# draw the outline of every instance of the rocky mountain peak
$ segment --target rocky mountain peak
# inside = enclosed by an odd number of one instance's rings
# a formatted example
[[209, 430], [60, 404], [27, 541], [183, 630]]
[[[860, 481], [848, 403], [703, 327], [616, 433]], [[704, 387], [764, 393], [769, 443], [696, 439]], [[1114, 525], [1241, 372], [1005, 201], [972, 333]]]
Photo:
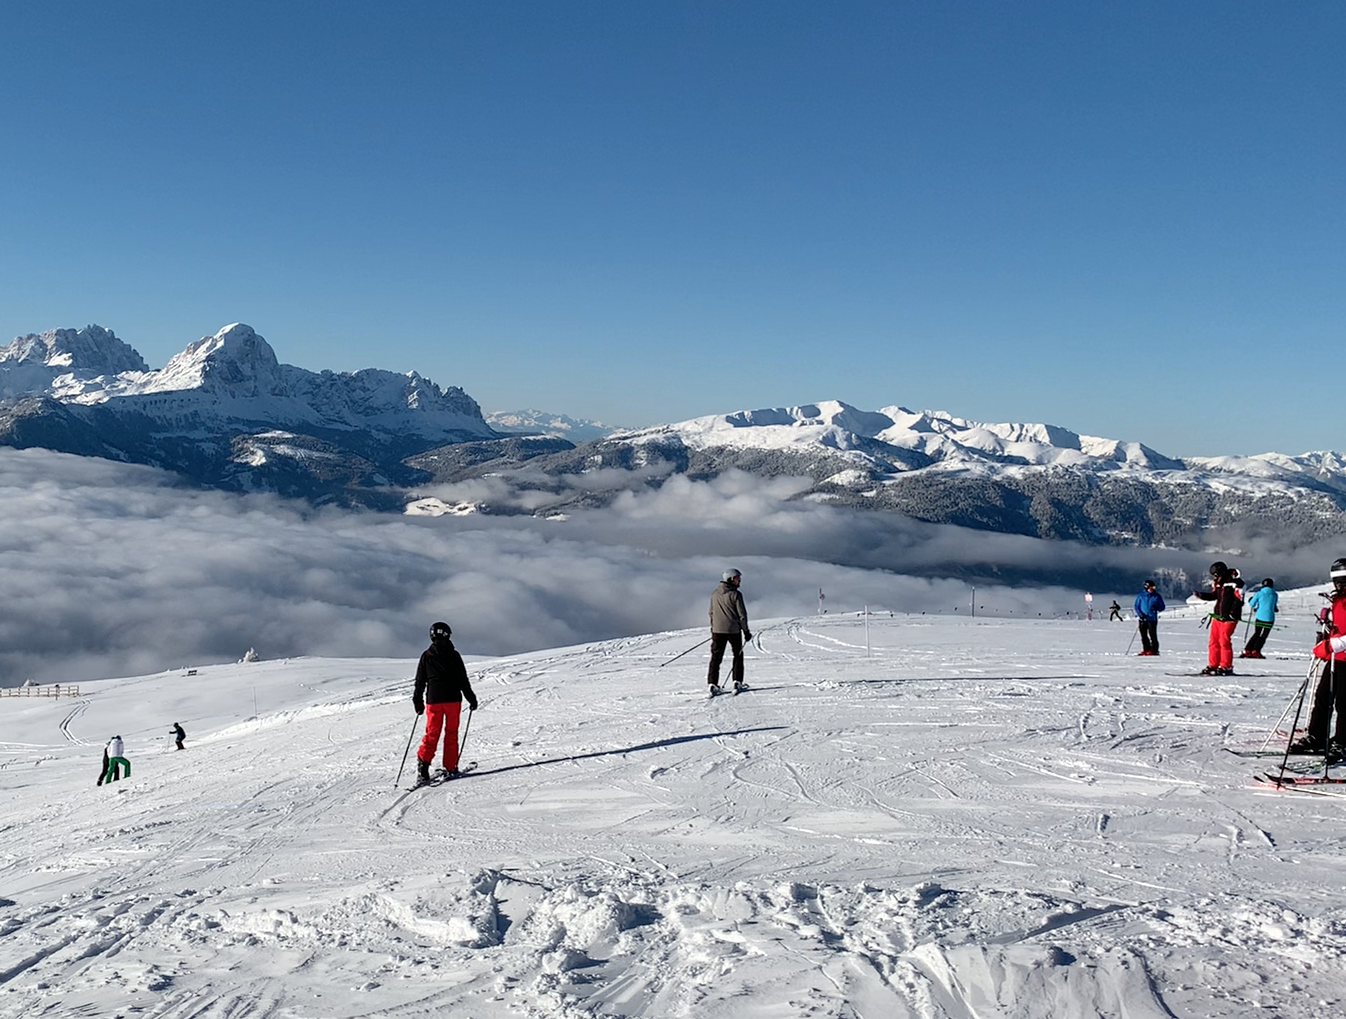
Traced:
[[18, 337], [0, 351], [0, 362], [8, 361], [29, 366], [38, 366], [95, 376], [148, 371], [148, 366], [137, 352], [108, 329], [92, 324], [80, 329], [59, 329]]
[[281, 392], [280, 365], [272, 347], [248, 325], [236, 323], [225, 327], [215, 334], [193, 342], [167, 362], [152, 386], [153, 391], [192, 389], [239, 397], [261, 396]]

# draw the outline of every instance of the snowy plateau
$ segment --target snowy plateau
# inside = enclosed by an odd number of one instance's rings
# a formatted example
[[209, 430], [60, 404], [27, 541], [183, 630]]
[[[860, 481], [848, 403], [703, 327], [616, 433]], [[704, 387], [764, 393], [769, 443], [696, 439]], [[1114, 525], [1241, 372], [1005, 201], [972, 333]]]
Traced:
[[[1346, 1010], [1346, 802], [1328, 785], [1310, 793], [1276, 789], [1253, 778], [1281, 761], [1233, 754], [1282, 747], [1309, 659], [1316, 591], [1286, 591], [1267, 657], [1220, 679], [1198, 676], [1206, 635], [1188, 607], [1163, 615], [1160, 658], [1129, 655], [1132, 626], [1087, 620], [1015, 620], [850, 612], [760, 620], [747, 655], [748, 692], [707, 699], [704, 653], [701, 630], [668, 631], [497, 658], [467, 657], [481, 709], [471, 715], [464, 752], [478, 768], [460, 781], [414, 790], [398, 767], [418, 723], [410, 702], [413, 660], [304, 658], [221, 665], [81, 683], [77, 696], [0, 697], [4, 847], [0, 854], [0, 1016], [170, 1019], [601, 1019], [607, 1017], [723, 1019], [1248, 1019], [1338, 1019]], [[131, 776], [97, 787], [101, 747], [115, 733], [125, 738]], [[176, 752], [167, 731], [180, 721], [187, 749]]]

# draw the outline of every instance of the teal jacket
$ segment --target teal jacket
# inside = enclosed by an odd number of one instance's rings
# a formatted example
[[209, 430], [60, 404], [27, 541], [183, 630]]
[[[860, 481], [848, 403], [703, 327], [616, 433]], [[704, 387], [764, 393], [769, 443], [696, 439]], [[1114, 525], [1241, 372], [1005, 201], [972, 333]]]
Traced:
[[1278, 592], [1273, 588], [1263, 586], [1256, 591], [1249, 597], [1247, 604], [1249, 608], [1254, 610], [1254, 623], [1270, 625], [1274, 623], [1278, 600]]

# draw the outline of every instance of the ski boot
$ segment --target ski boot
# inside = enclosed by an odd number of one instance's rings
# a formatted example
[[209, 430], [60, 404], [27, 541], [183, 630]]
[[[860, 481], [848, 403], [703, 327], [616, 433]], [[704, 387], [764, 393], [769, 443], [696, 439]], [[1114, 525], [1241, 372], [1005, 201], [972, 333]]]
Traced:
[[417, 758], [417, 783], [424, 784], [430, 783], [431, 779], [429, 770], [430, 766], [429, 762], [424, 761]]

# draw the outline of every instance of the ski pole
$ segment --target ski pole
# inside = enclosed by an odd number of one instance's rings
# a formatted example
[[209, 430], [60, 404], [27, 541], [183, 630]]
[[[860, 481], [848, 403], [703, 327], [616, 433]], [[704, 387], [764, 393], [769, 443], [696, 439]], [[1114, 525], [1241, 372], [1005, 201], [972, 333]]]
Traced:
[[463, 734], [458, 750], [460, 762], [465, 745], [466, 747], [467, 736], [470, 729], [471, 719], [475, 711], [469, 706], [466, 722], [465, 722]]
[[[1302, 710], [1309, 680], [1316, 668], [1311, 666], [1310, 672], [1305, 681], [1296, 700], [1296, 706], [1295, 717], [1290, 730], [1290, 736], [1286, 742], [1286, 746], [1281, 762], [1278, 782], [1284, 778], [1294, 734], [1298, 727], [1298, 723]], [[1313, 665], [1317, 666], [1317, 659]]]
[[[1259, 750], [1264, 751], [1273, 739], [1297, 698], [1302, 698], [1310, 681], [1315, 677], [1319, 667], [1319, 663], [1317, 659], [1310, 665], [1309, 672], [1301, 683], [1296, 693], [1291, 697], [1281, 715], [1269, 732]], [[1293, 729], [1289, 735], [1289, 740], [1293, 742], [1294, 734]]]
[[404, 755], [395, 783], [395, 787], [400, 784], [401, 776], [403, 772], [411, 743], [414, 738], [416, 730], [416, 723], [420, 716], [418, 713], [413, 719], [413, 724]]
[[707, 638], [690, 648], [659, 665], [660, 669], [665, 665], [677, 660], [685, 655], [709, 642], [712, 638], [708, 637]]
[[1133, 631], [1130, 641], [1128, 643], [1127, 648], [1125, 654], [1129, 656], [1131, 646], [1133, 646], [1136, 635], [1138, 632], [1139, 628], [1137, 625], [1137, 629]]

